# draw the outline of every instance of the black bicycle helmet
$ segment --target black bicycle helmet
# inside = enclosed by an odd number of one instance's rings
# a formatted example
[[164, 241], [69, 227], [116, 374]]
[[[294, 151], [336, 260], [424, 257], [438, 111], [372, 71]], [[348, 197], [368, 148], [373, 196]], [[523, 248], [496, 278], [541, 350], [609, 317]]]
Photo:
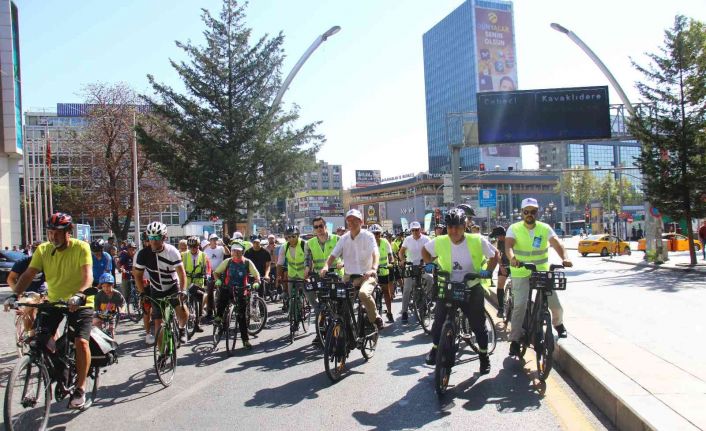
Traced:
[[500, 236], [504, 236], [506, 235], [506, 231], [504, 227], [500, 226], [496, 226], [492, 231], [490, 235], [491, 238], [496, 238]]
[[299, 235], [300, 233], [298, 227], [294, 226], [288, 226], [286, 230], [286, 234], [287, 236], [294, 235]]
[[445, 223], [447, 227], [456, 226], [465, 226], [467, 218], [466, 213], [463, 209], [459, 208], [453, 208], [446, 213], [445, 219]]
[[460, 204], [455, 208], [463, 210], [467, 218], [468, 217], [475, 217], [475, 215], [476, 215], [474, 210], [470, 205], [466, 204]]
[[187, 247], [199, 246], [200, 244], [199, 238], [195, 236], [192, 236], [187, 239]]
[[93, 240], [90, 245], [91, 251], [95, 252], [102, 251], [103, 251], [105, 243], [103, 239], [99, 239], [97, 240]]
[[53, 230], [71, 230], [73, 225], [71, 216], [65, 213], [60, 212], [56, 212], [49, 217], [46, 224], [46, 229]]

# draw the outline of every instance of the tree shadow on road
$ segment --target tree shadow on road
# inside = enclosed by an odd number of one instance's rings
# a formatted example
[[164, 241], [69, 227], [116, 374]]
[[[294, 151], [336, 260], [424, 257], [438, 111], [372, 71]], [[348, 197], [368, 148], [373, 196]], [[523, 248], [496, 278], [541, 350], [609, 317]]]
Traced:
[[[309, 344], [303, 344], [292, 350], [286, 350], [279, 353], [240, 362], [237, 367], [226, 370], [227, 373], [235, 373], [247, 369], [253, 368], [259, 371], [282, 370], [289, 369], [295, 366], [322, 360], [322, 352], [319, 347]], [[265, 342], [260, 349], [255, 346], [254, 352], [261, 350], [267, 352], [267, 346], [268, 342]], [[271, 342], [276, 342], [279, 340], [271, 340]]]

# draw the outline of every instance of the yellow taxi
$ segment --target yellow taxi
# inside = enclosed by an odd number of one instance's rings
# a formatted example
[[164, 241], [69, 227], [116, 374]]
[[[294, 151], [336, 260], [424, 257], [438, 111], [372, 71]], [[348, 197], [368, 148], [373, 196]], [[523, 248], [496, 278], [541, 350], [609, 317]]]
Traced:
[[619, 241], [617, 237], [609, 234], [599, 234], [597, 235], [591, 235], [579, 242], [578, 247], [578, 251], [582, 256], [586, 256], [590, 253], [597, 253], [603, 256], [607, 256], [612, 253], [630, 255], [631, 253], [629, 242]]
[[[667, 245], [668, 251], [688, 251], [689, 248], [688, 237], [680, 234], [674, 233], [667, 233], [662, 235], [662, 239], [667, 241]], [[638, 241], [638, 250], [645, 251], [646, 249], [646, 240], [643, 238]], [[694, 246], [696, 251], [700, 251], [703, 247], [703, 245], [698, 239], [694, 238]]]

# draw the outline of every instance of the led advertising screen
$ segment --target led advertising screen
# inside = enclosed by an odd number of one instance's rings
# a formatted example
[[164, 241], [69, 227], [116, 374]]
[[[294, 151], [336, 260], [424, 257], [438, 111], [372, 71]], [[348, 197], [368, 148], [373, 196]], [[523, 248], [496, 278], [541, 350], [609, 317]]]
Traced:
[[486, 8], [482, 7], [475, 7], [475, 32], [477, 67], [478, 92], [493, 91], [511, 91], [517, 89], [517, 70], [516, 66], [513, 21], [512, 11]]
[[605, 139], [611, 137], [608, 92], [608, 86], [547, 89], [518, 91], [504, 91], [481, 93], [477, 94], [478, 118], [478, 130], [479, 144], [484, 145], [506, 143], [513, 143], [593, 139]]

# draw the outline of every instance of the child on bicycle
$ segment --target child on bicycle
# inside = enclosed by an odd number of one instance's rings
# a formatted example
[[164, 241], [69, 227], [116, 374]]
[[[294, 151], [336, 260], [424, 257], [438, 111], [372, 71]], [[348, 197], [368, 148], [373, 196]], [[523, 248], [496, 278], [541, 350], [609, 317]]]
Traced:
[[[115, 281], [111, 273], [103, 273], [98, 281], [99, 290], [95, 297], [94, 307], [97, 313], [105, 313], [112, 314], [112, 318], [110, 321], [108, 330], [112, 337], [114, 337], [114, 327], [116, 315], [125, 304], [125, 299], [118, 289], [114, 289]], [[94, 317], [93, 321], [93, 325], [99, 329], [103, 329], [104, 321], [98, 317]]]

